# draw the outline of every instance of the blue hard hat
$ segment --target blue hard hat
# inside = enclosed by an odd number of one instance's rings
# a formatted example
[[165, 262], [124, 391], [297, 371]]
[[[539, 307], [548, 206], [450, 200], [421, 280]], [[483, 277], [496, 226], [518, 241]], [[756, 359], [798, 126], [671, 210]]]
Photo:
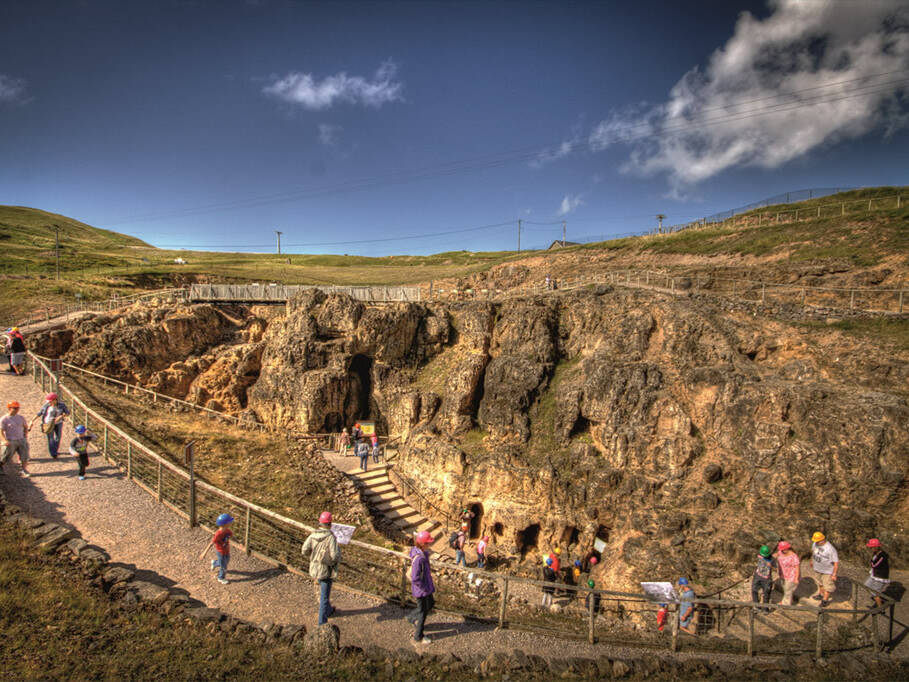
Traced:
[[233, 517], [226, 513], [225, 513], [218, 516], [216, 520], [216, 526], [223, 526], [234, 521]]
[[551, 558], [549, 557], [547, 557], [545, 561], [545, 562], [547, 566], [551, 566], [553, 562]]
[[689, 581], [686, 577], [682, 577], [678, 579], [678, 584], [683, 585], [689, 585]]
[[574, 564], [576, 567], [580, 567], [581, 566], [581, 562], [580, 560], [576, 560], [575, 559]]
[[78, 434], [82, 434], [86, 433], [87, 430], [85, 426], [80, 424], [75, 427], [74, 431]]

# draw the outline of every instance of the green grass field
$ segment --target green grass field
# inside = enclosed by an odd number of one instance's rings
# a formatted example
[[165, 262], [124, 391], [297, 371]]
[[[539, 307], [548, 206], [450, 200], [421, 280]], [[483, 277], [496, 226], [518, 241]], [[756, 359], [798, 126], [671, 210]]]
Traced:
[[[69, 218], [31, 208], [0, 206], [0, 239], [6, 250], [0, 269], [0, 321], [13, 322], [48, 305], [76, 302], [78, 296], [90, 300], [200, 281], [235, 283], [276, 281], [288, 284], [397, 285], [466, 276], [500, 264], [547, 252], [448, 252], [425, 256], [369, 256], [230, 253], [157, 249], [133, 237], [91, 227]], [[874, 266], [893, 256], [909, 267], [909, 187], [881, 187], [851, 191], [789, 205], [772, 206], [742, 214], [732, 222], [665, 235], [626, 238], [565, 248], [559, 254], [607, 252], [633, 258], [637, 254], [665, 254], [710, 257], [722, 255], [748, 255], [777, 260], [799, 261], [831, 259], [845, 260], [858, 267]], [[60, 226], [60, 280], [55, 279], [54, 226]], [[791, 214], [798, 208], [801, 221], [776, 223], [776, 213]], [[173, 263], [177, 257], [187, 260], [185, 266]], [[901, 194], [901, 207], [896, 207], [896, 196]]]

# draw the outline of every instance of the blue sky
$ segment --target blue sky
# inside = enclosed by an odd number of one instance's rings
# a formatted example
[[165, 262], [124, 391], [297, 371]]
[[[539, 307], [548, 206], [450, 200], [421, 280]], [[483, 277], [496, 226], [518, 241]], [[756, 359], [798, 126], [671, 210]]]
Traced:
[[269, 251], [279, 229], [286, 252], [386, 254], [515, 248], [516, 228], [511, 224], [428, 238], [376, 241], [526, 220], [522, 246], [540, 246], [559, 236], [562, 228], [528, 223], [567, 221], [569, 236], [617, 234], [649, 228], [660, 211], [674, 224], [796, 188], [909, 183], [909, 137], [906, 87], [909, 82], [909, 21], [904, 3], [881, 0], [859, 7], [859, 3], [779, 0], [770, 3], [584, 2], [292, 2], [287, 0], [134, 2], [5, 0], [0, 5], [0, 203], [33, 206], [139, 237], [155, 245]]

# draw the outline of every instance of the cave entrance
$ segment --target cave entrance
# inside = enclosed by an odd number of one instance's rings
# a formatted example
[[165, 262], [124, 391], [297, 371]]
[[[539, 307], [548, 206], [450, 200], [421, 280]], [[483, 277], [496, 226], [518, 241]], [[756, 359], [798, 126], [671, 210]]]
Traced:
[[538, 541], [540, 529], [540, 524], [533, 524], [522, 530], [516, 532], [515, 539], [516, 550], [521, 554], [522, 559], [526, 557], [527, 553], [534, 550], [538, 547]]
[[579, 537], [579, 532], [575, 526], [566, 526], [563, 530], [560, 539], [560, 546], [565, 549], [570, 549], [571, 546], [577, 544]]
[[339, 433], [346, 425], [343, 416], [339, 413], [335, 412], [331, 412], [325, 415], [323, 433]]
[[502, 536], [504, 532], [504, 525], [500, 522], [494, 522], [492, 530], [492, 534], [494, 537], [498, 536]]
[[353, 420], [362, 419], [369, 419], [371, 415], [370, 405], [372, 390], [372, 378], [373, 360], [367, 356], [358, 354], [354, 356], [351, 362], [349, 372], [352, 379], [352, 388], [355, 392], [353, 407], [357, 410]]
[[479, 538], [482, 529], [483, 507], [481, 503], [477, 502], [472, 504], [467, 508], [474, 514], [470, 521], [469, 536], [470, 539], [474, 539]]

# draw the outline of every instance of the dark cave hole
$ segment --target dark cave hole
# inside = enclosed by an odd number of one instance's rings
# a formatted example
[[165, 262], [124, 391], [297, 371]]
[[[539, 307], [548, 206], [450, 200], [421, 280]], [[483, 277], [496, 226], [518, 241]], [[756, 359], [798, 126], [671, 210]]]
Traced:
[[469, 535], [471, 539], [479, 538], [482, 529], [483, 507], [481, 503], [473, 503], [468, 508], [474, 515], [470, 522]]
[[358, 379], [359, 389], [356, 398], [356, 405], [357, 413], [354, 419], [367, 419], [371, 416], [370, 403], [372, 391], [372, 376], [373, 360], [366, 356], [357, 354], [353, 358], [350, 366], [349, 373]]
[[540, 524], [533, 524], [522, 530], [516, 532], [515, 539], [516, 549], [520, 552], [522, 559], [526, 557], [527, 553], [537, 548], [540, 529]]
[[566, 526], [563, 530], [560, 540], [560, 545], [563, 549], [567, 549], [576, 544], [577, 544], [579, 536], [579, 532], [577, 528], [573, 526]]
[[323, 432], [326, 433], [336, 433], [346, 426], [343, 416], [336, 412], [331, 412], [325, 416]]
[[589, 420], [579, 414], [570, 432], [569, 437], [574, 437], [589, 432], [590, 428], [590, 424]]

